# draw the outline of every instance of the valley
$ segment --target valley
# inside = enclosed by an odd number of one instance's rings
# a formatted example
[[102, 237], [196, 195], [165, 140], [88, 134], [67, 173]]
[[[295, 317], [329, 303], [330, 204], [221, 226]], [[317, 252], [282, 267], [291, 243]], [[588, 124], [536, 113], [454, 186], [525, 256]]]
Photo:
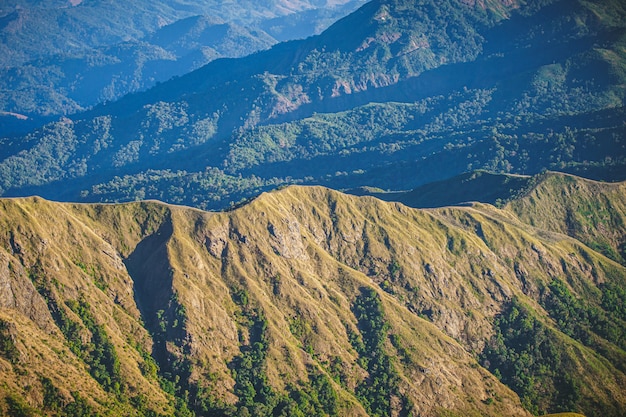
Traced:
[[[128, 95], [117, 101], [56, 121], [29, 133], [0, 139], [0, 193], [5, 197], [37, 195], [57, 201], [116, 202], [153, 199], [210, 210], [223, 210], [276, 187], [289, 184], [319, 185], [341, 190], [367, 186], [389, 191], [404, 191], [480, 169], [498, 173], [532, 175], [547, 169], [567, 172], [601, 180], [624, 180], [624, 62], [623, 48], [625, 12], [622, 2], [574, 2], [563, 8], [561, 2], [479, 6], [449, 0], [432, 13], [433, 3], [373, 1], [339, 21], [319, 35], [302, 40], [280, 43], [268, 50], [235, 59], [221, 59], [141, 93]], [[458, 22], [458, 27], [448, 28], [447, 21]]]

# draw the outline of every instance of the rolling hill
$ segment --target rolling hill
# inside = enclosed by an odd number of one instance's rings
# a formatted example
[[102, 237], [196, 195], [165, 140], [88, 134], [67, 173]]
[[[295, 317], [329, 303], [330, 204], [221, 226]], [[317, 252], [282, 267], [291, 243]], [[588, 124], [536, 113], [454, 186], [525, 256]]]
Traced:
[[[587, 415], [622, 416], [626, 408], [625, 300], [626, 267], [558, 230], [559, 220], [549, 214], [568, 210], [563, 192], [581, 201], [594, 197], [594, 214], [608, 210], [623, 227], [615, 233], [623, 238], [625, 184], [603, 184], [552, 172], [536, 178], [526, 194], [499, 208], [483, 204], [421, 210], [368, 197], [349, 196], [321, 187], [292, 187], [266, 194], [231, 212], [213, 213], [153, 201], [115, 205], [55, 203], [38, 198], [2, 199], [0, 222], [0, 408], [10, 415], [254, 415], [318, 415], [525, 416], [568, 411]], [[552, 201], [549, 212], [540, 202]]]

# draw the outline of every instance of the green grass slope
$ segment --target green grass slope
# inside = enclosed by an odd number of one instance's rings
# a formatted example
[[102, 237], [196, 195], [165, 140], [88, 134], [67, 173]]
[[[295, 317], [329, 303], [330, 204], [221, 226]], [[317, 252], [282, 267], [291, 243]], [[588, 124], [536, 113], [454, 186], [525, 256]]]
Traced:
[[[118, 205], [55, 204], [38, 198], [1, 200], [0, 235], [0, 395], [2, 411], [9, 414], [82, 415], [96, 414], [168, 415], [324, 415], [525, 416], [567, 411], [590, 415], [623, 416], [625, 409], [626, 268], [565, 234], [524, 223], [524, 210], [498, 209], [490, 205], [419, 210], [371, 198], [350, 196], [320, 187], [292, 187], [266, 194], [231, 212], [215, 214], [153, 202]], [[573, 178], [582, 187], [589, 182]]]
[[559, 173], [549, 173], [536, 177], [523, 193], [523, 197], [510, 202], [506, 209], [515, 212], [523, 222], [542, 229], [566, 234], [577, 239], [613, 260], [626, 265], [626, 188], [624, 183], [607, 183], [581, 179], [581, 178]]

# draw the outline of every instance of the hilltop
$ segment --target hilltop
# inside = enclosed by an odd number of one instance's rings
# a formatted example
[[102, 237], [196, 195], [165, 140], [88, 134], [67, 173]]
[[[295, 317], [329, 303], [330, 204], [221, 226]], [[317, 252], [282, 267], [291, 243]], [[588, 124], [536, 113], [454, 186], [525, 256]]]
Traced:
[[[542, 225], [537, 214], [542, 201], [551, 199], [553, 212], [567, 211], [567, 200], [595, 197], [594, 213], [612, 212], [612, 222], [624, 221], [625, 184], [601, 184], [559, 173], [535, 178], [527, 193], [499, 208], [484, 204], [421, 210], [368, 197], [351, 196], [324, 188], [294, 186], [261, 195], [250, 203], [229, 212], [213, 213], [155, 202], [141, 202], [116, 205], [55, 203], [38, 198], [0, 200], [0, 277], [2, 284], [0, 319], [0, 389], [4, 413], [43, 411], [46, 415], [90, 415], [122, 412], [135, 415], [324, 415], [525, 416], [565, 411], [618, 417], [625, 412], [626, 354], [624, 350], [626, 267], [558, 230], [559, 220]], [[567, 192], [568, 199], [553, 198]]]

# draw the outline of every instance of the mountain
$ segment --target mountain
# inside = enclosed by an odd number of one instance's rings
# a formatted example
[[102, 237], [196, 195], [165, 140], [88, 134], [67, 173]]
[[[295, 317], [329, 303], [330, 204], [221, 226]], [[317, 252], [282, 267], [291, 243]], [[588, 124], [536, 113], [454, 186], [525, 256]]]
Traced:
[[[73, 114], [102, 102], [116, 100], [125, 94], [146, 89], [173, 76], [183, 75], [219, 57], [239, 57], [270, 47], [276, 40], [259, 28], [268, 20], [280, 18], [284, 23], [272, 23], [268, 28], [286, 40], [290, 36], [310, 36], [351, 11], [364, 1], [258, 3], [240, 1], [236, 3], [200, 2], [189, 4], [176, 1], [144, 2], [136, 1], [127, 5], [121, 2], [89, 1], [58, 2], [47, 0], [43, 2], [18, 2], [0, 5], [0, 116], [0, 132], [6, 135], [30, 130], [62, 115]], [[300, 25], [298, 34], [279, 29], [291, 20], [301, 20], [300, 13], [305, 13], [311, 25]]]
[[586, 218], [587, 230], [601, 230], [608, 211], [621, 226], [614, 234], [624, 239], [626, 184], [599, 183], [563, 174], [549, 173], [533, 178], [525, 192], [499, 209], [486, 204], [421, 210], [368, 197], [349, 196], [326, 188], [294, 186], [262, 195], [234, 211], [213, 213], [155, 202], [140, 202], [115, 205], [56, 203], [36, 198], [0, 199], [0, 409], [7, 415], [317, 415], [526, 416], [569, 411], [586, 415], [621, 416], [626, 411], [625, 292], [626, 267], [559, 230], [562, 219], [550, 213], [568, 212], [568, 199], [596, 201]]
[[[320, 416], [527, 416], [544, 414], [622, 416], [626, 413], [626, 183], [594, 181], [545, 169], [559, 169], [614, 181], [624, 179], [625, 6], [622, 1], [374, 0], [314, 37], [281, 43], [247, 57], [218, 59], [188, 74], [21, 134], [0, 138], [0, 192], [5, 196], [41, 195], [49, 198], [99, 203], [53, 202], [40, 197], [0, 198], [0, 414], [68, 416]], [[152, 5], [176, 17], [160, 31], [140, 35], [156, 56], [166, 50], [193, 58], [198, 45], [227, 33], [251, 40], [234, 25], [266, 16], [282, 32], [281, 15], [313, 8], [314, 2], [260, 2], [254, 11], [241, 1], [237, 20], [196, 11], [205, 3], [178, 2]], [[90, 13], [111, 2], [53, 3], [47, 24], [73, 28], [72, 13]], [[29, 27], [25, 17], [36, 2], [19, 0], [3, 5], [1, 30]], [[132, 56], [136, 39], [114, 40], [119, 21], [112, 18], [119, 3], [112, 2], [110, 30], [91, 39], [109, 39]], [[134, 1], [126, 10], [128, 20], [144, 3]], [[348, 195], [328, 188], [353, 189], [370, 196]], [[150, 197], [166, 200], [105, 204]], [[142, 16], [145, 23], [156, 17], [153, 11]]]
[[354, 11], [368, 1], [363, 0], [344, 2], [328, 2], [324, 8], [317, 4], [317, 8], [299, 11], [288, 15], [275, 17], [270, 19], [264, 20], [260, 23], [260, 28], [269, 34], [278, 41], [287, 41], [295, 39], [304, 39], [314, 34], [318, 34], [322, 32], [340, 18], [345, 16]]
[[4, 1], [0, 6], [0, 35], [1, 67], [14, 66], [52, 55], [79, 53], [92, 48], [115, 44], [134, 39], [140, 39], [154, 32], [160, 28], [184, 18], [207, 15], [229, 22], [250, 27], [262, 20], [318, 8], [330, 8], [351, 2], [346, 0], [322, 2], [316, 1], [302, 1], [254, 2], [243, 0], [235, 2], [222, 2], [211, 0], [196, 2], [190, 2], [178, 0], [160, 0], [152, 2], [136, 1], [132, 3], [100, 0], [80, 1], [44, 0], [46, 1]]
[[347, 191], [351, 194], [363, 196], [368, 195], [387, 201], [393, 201], [400, 202], [410, 207], [419, 208], [430, 208], [454, 205], [461, 205], [473, 202], [481, 202], [499, 206], [516, 196], [530, 185], [533, 177], [529, 176], [501, 174], [497, 174], [485, 171], [474, 171], [444, 180], [427, 184], [409, 191], [386, 192], [383, 190], [370, 187], [363, 187]]
[[[0, 92], [0, 104], [3, 109], [32, 118], [47, 118], [79, 112], [102, 102], [113, 101], [129, 93], [146, 89], [173, 77], [185, 74], [215, 59], [222, 57], [240, 57], [269, 47], [277, 41], [265, 33], [252, 30], [208, 16], [195, 16], [179, 20], [137, 40], [133, 39], [111, 45], [102, 46], [75, 53], [65, 52], [47, 56], [19, 65], [13, 64], [0, 69]], [[11, 131], [5, 126], [6, 133]]]
[[48, 125], [24, 136], [8, 137], [1, 140], [0, 187], [3, 196], [39, 195], [57, 200], [107, 202], [151, 198], [208, 209], [221, 209], [283, 184], [321, 185], [339, 189], [367, 186], [388, 190], [405, 190], [479, 169], [500, 173], [531, 175], [547, 169], [579, 173], [597, 179], [625, 180], [624, 87], [626, 78], [624, 49], [626, 13], [622, 1], [555, 1], [499, 2], [378, 0], [368, 3], [315, 37], [278, 44], [269, 50], [238, 59], [219, 59], [193, 72], [143, 92]]
[[7, 67], [1, 70], [2, 80], [2, 107], [18, 114], [23, 114], [30, 118], [50, 117], [75, 113], [102, 102], [115, 100], [128, 93], [147, 89], [155, 84], [189, 72], [217, 58], [242, 56], [270, 46], [276, 42], [267, 34], [250, 31], [238, 26], [202, 16], [184, 19], [164, 27], [149, 37], [94, 49], [84, 53], [71, 55], [66, 54], [49, 56], [20, 66]]

